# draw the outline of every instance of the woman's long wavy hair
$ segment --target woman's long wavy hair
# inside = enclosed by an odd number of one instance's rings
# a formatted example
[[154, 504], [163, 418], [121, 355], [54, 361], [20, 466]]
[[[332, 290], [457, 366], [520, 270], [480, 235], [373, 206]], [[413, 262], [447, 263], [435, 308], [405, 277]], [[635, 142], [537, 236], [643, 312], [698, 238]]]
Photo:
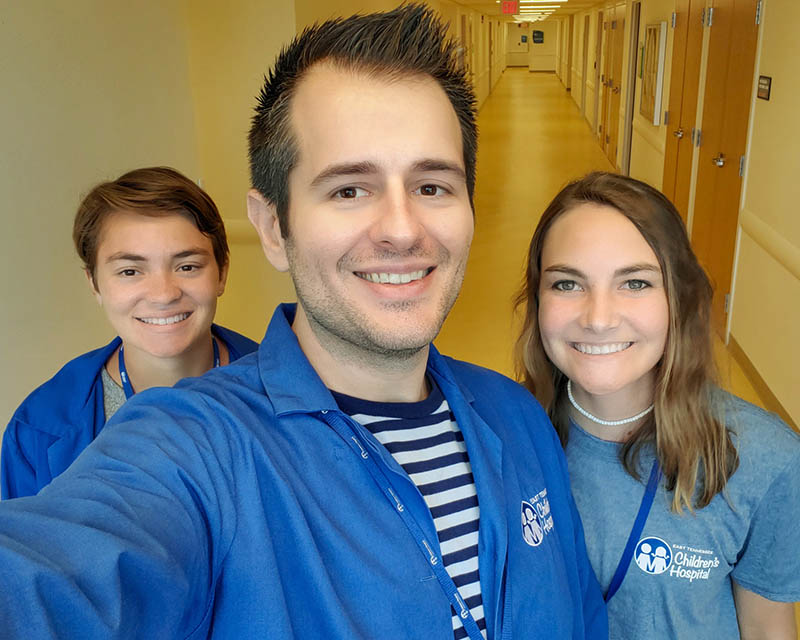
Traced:
[[716, 373], [713, 359], [710, 317], [712, 286], [692, 250], [683, 222], [675, 208], [663, 194], [643, 182], [616, 174], [595, 172], [569, 184], [557, 195], [544, 212], [531, 240], [525, 281], [516, 299], [516, 309], [524, 314], [524, 324], [515, 349], [518, 376], [547, 410], [563, 444], [568, 443], [569, 413], [565, 377], [551, 362], [544, 351], [538, 323], [542, 249], [548, 231], [555, 220], [564, 213], [586, 203], [608, 206], [618, 211], [634, 224], [657, 256], [663, 277], [669, 310], [669, 327], [664, 353], [657, 366], [654, 394], [655, 410], [621, 447], [620, 460], [627, 472], [641, 480], [639, 458], [643, 449], [654, 447], [669, 488], [673, 492], [672, 509], [679, 514], [685, 506], [690, 511], [707, 506], [716, 494], [722, 491], [738, 465], [738, 457], [719, 407], [713, 403]]

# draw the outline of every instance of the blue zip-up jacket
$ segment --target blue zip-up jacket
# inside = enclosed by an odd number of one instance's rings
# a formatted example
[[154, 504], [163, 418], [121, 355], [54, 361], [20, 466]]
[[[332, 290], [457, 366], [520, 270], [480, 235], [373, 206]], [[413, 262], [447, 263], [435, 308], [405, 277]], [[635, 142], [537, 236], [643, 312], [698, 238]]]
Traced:
[[[4, 499], [33, 495], [64, 471], [100, 432], [106, 423], [103, 399], [102, 368], [121, 342], [118, 336], [107, 345], [77, 357], [66, 364], [50, 379], [32, 392], [15, 412], [4, 433], [0, 458], [0, 496]], [[230, 362], [256, 350], [259, 344], [242, 335], [218, 325], [212, 325], [212, 332], [227, 346]]]
[[[342, 413], [301, 350], [290, 325], [294, 307], [278, 308], [258, 352], [170, 389], [150, 389], [131, 398], [75, 463], [37, 496], [0, 503], [0, 635], [4, 638], [211, 638], [452, 640], [450, 603], [434, 574], [441, 561], [433, 519], [417, 488], [369, 432]], [[570, 493], [563, 451], [542, 409], [523, 388], [499, 374], [442, 357], [432, 347], [427, 370], [446, 396], [466, 442], [480, 507], [479, 550], [480, 579], [489, 638], [607, 638], [607, 618], [599, 588], [586, 556], [582, 528]], [[410, 523], [432, 550], [424, 554]]]

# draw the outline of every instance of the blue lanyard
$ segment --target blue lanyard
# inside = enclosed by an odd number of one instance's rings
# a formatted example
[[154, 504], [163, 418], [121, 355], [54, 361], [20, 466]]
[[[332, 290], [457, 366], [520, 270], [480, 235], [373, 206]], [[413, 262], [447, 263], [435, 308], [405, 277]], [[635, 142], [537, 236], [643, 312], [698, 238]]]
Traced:
[[[124, 349], [121, 345], [118, 354], [118, 363], [120, 376], [126, 400], [131, 398], [135, 393], [130, 381], [125, 364], [123, 353]], [[213, 356], [214, 363], [213, 367], [215, 368], [220, 366], [220, 356], [218, 343], [215, 337], [212, 336]]]
[[661, 476], [660, 466], [656, 457], [653, 464], [647, 486], [637, 515], [627, 541], [626, 545], [607, 592], [604, 597], [605, 602], [608, 603], [620, 587], [628, 570], [635, 549], [651, 508]]
[[[322, 419], [340, 435], [363, 460], [373, 479], [406, 526], [414, 539], [425, 560], [430, 566], [450, 604], [459, 616], [462, 624], [470, 640], [483, 640], [483, 637], [469, 609], [459, 593], [456, 585], [447, 572], [440, 557], [436, 553], [431, 545], [425, 538], [421, 527], [401, 502], [391, 484], [373, 456], [369, 454], [366, 448], [368, 444], [362, 441], [357, 432], [349, 421], [344, 419], [342, 415], [334, 411], [322, 410]], [[506, 612], [504, 608], [504, 622], [506, 619]]]

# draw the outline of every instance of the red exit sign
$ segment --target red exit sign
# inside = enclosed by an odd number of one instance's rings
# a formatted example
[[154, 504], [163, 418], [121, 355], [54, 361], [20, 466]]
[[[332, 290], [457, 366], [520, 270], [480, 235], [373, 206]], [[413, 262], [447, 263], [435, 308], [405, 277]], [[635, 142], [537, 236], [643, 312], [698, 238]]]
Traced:
[[517, 14], [519, 13], [517, 0], [503, 0], [502, 5], [502, 14]]

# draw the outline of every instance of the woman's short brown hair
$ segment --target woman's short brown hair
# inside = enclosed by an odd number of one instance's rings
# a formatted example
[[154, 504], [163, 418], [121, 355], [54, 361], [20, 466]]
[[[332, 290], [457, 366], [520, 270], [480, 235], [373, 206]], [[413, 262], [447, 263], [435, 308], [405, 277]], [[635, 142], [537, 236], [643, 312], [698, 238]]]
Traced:
[[99, 239], [105, 219], [112, 213], [118, 211], [130, 211], [147, 216], [157, 216], [171, 214], [182, 214], [190, 216], [199, 231], [210, 238], [216, 263], [221, 272], [228, 263], [229, 250], [224, 224], [215, 204], [205, 191], [179, 172], [169, 167], [148, 167], [133, 170], [124, 174], [115, 180], [97, 185], [83, 199], [76, 214], [73, 227], [73, 238], [77, 252], [94, 282], [96, 271], [96, 262]]

